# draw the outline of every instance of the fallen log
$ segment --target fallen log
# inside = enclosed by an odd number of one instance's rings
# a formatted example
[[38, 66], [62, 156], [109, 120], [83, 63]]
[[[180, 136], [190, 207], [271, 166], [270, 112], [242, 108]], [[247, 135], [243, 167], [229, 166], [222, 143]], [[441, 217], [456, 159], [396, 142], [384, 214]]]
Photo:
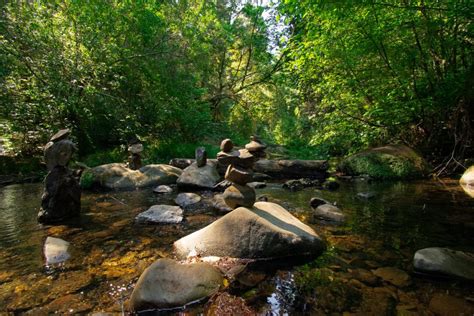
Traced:
[[[253, 169], [257, 173], [265, 174], [271, 176], [272, 178], [285, 179], [297, 179], [301, 178], [324, 179], [328, 176], [327, 171], [329, 167], [327, 160], [274, 160], [260, 159], [255, 164]], [[194, 159], [179, 158], [175, 158], [170, 160], [169, 164], [176, 167], [183, 169], [185, 168], [195, 161]], [[218, 163], [217, 165], [219, 174], [223, 175], [227, 167]], [[217, 162], [216, 158], [208, 160]]]

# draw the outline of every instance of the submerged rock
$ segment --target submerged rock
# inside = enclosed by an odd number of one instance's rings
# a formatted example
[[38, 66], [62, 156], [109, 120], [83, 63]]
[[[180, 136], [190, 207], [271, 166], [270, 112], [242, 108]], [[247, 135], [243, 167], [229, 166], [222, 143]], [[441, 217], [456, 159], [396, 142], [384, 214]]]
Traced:
[[329, 202], [328, 201], [321, 198], [313, 197], [315, 198], [311, 198], [310, 202], [310, 206], [313, 208], [317, 208], [319, 206], [325, 204], [329, 204], [329, 205], [333, 204]]
[[419, 178], [427, 175], [430, 170], [429, 166], [423, 158], [412, 149], [404, 145], [389, 145], [371, 149], [358, 153], [347, 158], [338, 166], [338, 169], [346, 175], [354, 176], [359, 175], [367, 175], [374, 178], [383, 179], [402, 179]]
[[68, 251], [70, 243], [66, 241], [59, 238], [51, 237], [47, 237], [44, 246], [44, 255], [46, 259], [46, 265], [55, 264], [64, 262], [70, 258], [70, 254]]
[[183, 171], [181, 175], [177, 181], [178, 187], [182, 189], [212, 189], [219, 181], [220, 177], [217, 171], [216, 165], [214, 162], [208, 161], [206, 165], [200, 167], [195, 163], [193, 163], [185, 169]]
[[126, 167], [126, 165], [121, 163], [112, 163], [85, 170], [82, 175], [81, 184], [82, 186], [86, 181], [88, 186], [98, 186], [110, 189], [132, 189], [165, 184], [174, 184], [181, 174], [183, 170], [169, 165], [161, 164], [146, 165], [138, 170], [132, 170]]
[[183, 219], [183, 210], [179, 206], [163, 205], [155, 205], [151, 207], [146, 211], [141, 213], [136, 216], [136, 221], [139, 223], [180, 223]]
[[459, 251], [455, 251], [448, 248], [431, 247], [433, 248], [426, 248], [419, 250], [415, 253], [413, 261], [414, 269], [421, 272], [433, 274], [453, 276], [469, 280], [474, 280], [474, 254]]
[[154, 194], [155, 193], [169, 193], [173, 192], [173, 190], [170, 186], [164, 185], [160, 185], [153, 189]]
[[382, 267], [372, 271], [375, 275], [379, 277], [385, 281], [399, 287], [403, 287], [407, 286], [411, 284], [411, 279], [409, 275], [404, 271], [394, 267]]
[[220, 287], [223, 283], [223, 277], [218, 269], [206, 263], [181, 264], [173, 260], [164, 258], [156, 261], [145, 270], [140, 277], [131, 296], [130, 305], [133, 311], [137, 311], [156, 308], [162, 308], [179, 307], [198, 300], [208, 297], [217, 292]]
[[345, 216], [339, 208], [333, 205], [329, 204], [322, 204], [317, 207], [312, 213], [313, 217], [317, 219], [320, 218], [324, 220], [340, 223], [344, 222], [345, 220]]
[[474, 315], [474, 304], [467, 302], [465, 299], [445, 294], [437, 293], [431, 299], [429, 303], [429, 309], [437, 315]]
[[197, 195], [199, 194], [191, 193], [179, 193], [175, 199], [175, 203], [180, 206], [180, 207], [185, 208], [190, 205], [195, 204], [201, 201], [201, 196]]
[[276, 204], [267, 202], [256, 202], [253, 208], [240, 207], [200, 230], [182, 238], [174, 243], [174, 247], [178, 256], [182, 258], [186, 257], [191, 253], [203, 256], [211, 256], [258, 259], [305, 255], [319, 255], [325, 248], [325, 244], [313, 229], [301, 222], [282, 207]]

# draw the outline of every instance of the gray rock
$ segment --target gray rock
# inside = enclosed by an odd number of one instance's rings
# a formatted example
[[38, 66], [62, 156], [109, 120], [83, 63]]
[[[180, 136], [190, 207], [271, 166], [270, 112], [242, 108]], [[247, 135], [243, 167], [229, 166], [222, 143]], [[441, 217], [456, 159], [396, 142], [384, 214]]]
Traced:
[[230, 165], [229, 165], [225, 174], [225, 180], [242, 185], [244, 185], [249, 182], [252, 181], [253, 177], [253, 173], [250, 169], [246, 169], [238, 166]]
[[246, 184], [248, 185], [248, 186], [255, 189], [265, 188], [268, 185], [264, 182], [251, 182]]
[[160, 185], [153, 189], [154, 194], [155, 193], [169, 193], [173, 192], [173, 190], [170, 186], [164, 185]]
[[421, 272], [435, 274], [453, 276], [469, 280], [474, 280], [474, 254], [470, 253], [452, 250], [448, 248], [433, 247], [431, 248], [426, 248], [419, 250], [415, 253], [413, 261], [414, 269]]
[[174, 184], [183, 171], [179, 168], [164, 164], [157, 164], [147, 165], [137, 170], [132, 170], [126, 167], [126, 165], [121, 163], [112, 163], [85, 170], [82, 175], [82, 177], [88, 177], [92, 178], [92, 185], [110, 189], [133, 189], [164, 184]]
[[186, 257], [190, 254], [195, 254], [203, 256], [211, 256], [260, 259], [304, 255], [318, 255], [326, 248], [323, 241], [314, 230], [300, 221], [279, 205], [267, 202], [256, 202], [253, 208], [240, 207], [225, 215], [211, 224], [202, 229], [180, 239], [173, 244], [177, 255], [182, 258]]
[[182, 189], [211, 189], [219, 182], [220, 178], [216, 168], [216, 164], [210, 161], [206, 165], [202, 167], [198, 167], [196, 163], [192, 164], [185, 169], [183, 171], [181, 175], [177, 181], [178, 187]]
[[340, 223], [345, 221], [345, 216], [340, 209], [333, 205], [329, 204], [322, 204], [324, 205], [319, 205], [313, 212], [313, 217], [318, 218], [324, 219], [324, 220], [336, 222]]
[[185, 208], [190, 205], [195, 204], [201, 201], [201, 197], [197, 194], [193, 193], [179, 193], [175, 199], [175, 203], [179, 205], [180, 207]]
[[187, 304], [207, 297], [217, 292], [223, 283], [223, 278], [218, 269], [206, 263], [181, 264], [171, 259], [164, 258], [156, 261], [145, 270], [140, 277], [133, 291], [130, 301], [130, 305], [133, 311], [137, 311], [156, 308], [166, 308], [183, 306]]
[[213, 198], [211, 203], [214, 210], [215, 210], [220, 213], [228, 213], [233, 210], [225, 203], [223, 196], [223, 194], [216, 194]]
[[44, 246], [44, 256], [46, 259], [46, 265], [55, 264], [64, 262], [70, 258], [70, 254], [68, 251], [70, 243], [66, 241], [59, 238], [51, 237], [47, 237]]
[[67, 166], [73, 155], [76, 150], [76, 147], [73, 142], [67, 139], [63, 139], [55, 142], [48, 142], [44, 149], [44, 157], [47, 168], [50, 172], [55, 166]]
[[183, 210], [179, 206], [163, 205], [155, 205], [151, 207], [146, 211], [141, 213], [136, 216], [136, 221], [139, 223], [158, 223], [171, 224], [178, 223], [182, 222], [183, 218]]
[[206, 165], [207, 161], [207, 152], [205, 148], [203, 147], [197, 147], [195, 151], [195, 157], [196, 163], [198, 167], [202, 167]]
[[255, 202], [256, 198], [255, 190], [248, 186], [243, 186], [238, 184], [234, 184], [227, 188], [224, 192], [223, 196], [224, 200], [229, 207], [234, 208], [241, 206], [248, 207], [252, 207]]
[[321, 205], [326, 204], [334, 204], [329, 202], [328, 201], [321, 198], [313, 197], [315, 198], [311, 198], [310, 203], [310, 205], [312, 208], [316, 208]]

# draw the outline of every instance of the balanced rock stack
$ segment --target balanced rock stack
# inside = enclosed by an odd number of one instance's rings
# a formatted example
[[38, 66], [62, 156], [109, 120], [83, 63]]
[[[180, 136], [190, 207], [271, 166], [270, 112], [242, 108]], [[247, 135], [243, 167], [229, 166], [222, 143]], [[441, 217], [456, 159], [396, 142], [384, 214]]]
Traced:
[[218, 153], [217, 158], [218, 162], [228, 166], [225, 175], [225, 180], [232, 182], [232, 185], [230, 186], [224, 191], [223, 198], [226, 204], [233, 209], [241, 206], [248, 207], [252, 207], [255, 202], [256, 198], [255, 190], [247, 185], [253, 178], [253, 173], [252, 168], [256, 158], [246, 149], [242, 149], [238, 151], [232, 151], [233, 147], [233, 142], [229, 139], [224, 139], [221, 144], [221, 152]]
[[129, 145], [128, 150], [130, 154], [129, 158], [128, 159], [128, 168], [132, 170], [137, 170], [141, 168], [142, 167], [141, 154], [143, 150], [143, 145], [138, 138], [134, 138], [129, 141]]
[[250, 137], [250, 141], [247, 145], [246, 143], [245, 147], [254, 157], [259, 158], [264, 158], [266, 155], [265, 150], [267, 146], [261, 142], [261, 141], [256, 135]]
[[76, 150], [75, 144], [67, 138], [70, 133], [69, 129], [64, 129], [55, 134], [46, 145], [44, 149], [44, 156], [46, 165], [49, 172], [44, 181], [44, 192], [42, 196], [41, 208], [38, 214], [38, 221], [42, 223], [48, 223], [55, 222], [79, 215], [81, 206], [81, 192], [79, 184], [72, 171], [68, 168], [68, 164], [73, 154]]

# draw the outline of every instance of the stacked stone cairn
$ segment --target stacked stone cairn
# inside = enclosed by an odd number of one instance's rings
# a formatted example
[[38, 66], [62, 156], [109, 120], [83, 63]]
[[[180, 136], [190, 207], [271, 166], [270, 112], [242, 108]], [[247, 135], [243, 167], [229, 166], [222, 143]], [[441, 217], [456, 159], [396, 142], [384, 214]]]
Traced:
[[233, 143], [229, 138], [222, 141], [220, 149], [222, 150], [217, 155], [218, 162], [223, 165], [227, 165], [227, 169], [225, 175], [225, 179], [233, 184], [224, 191], [223, 197], [224, 201], [230, 208], [234, 209], [240, 206], [247, 207], [252, 207], [256, 200], [255, 190], [247, 185], [253, 178], [253, 173], [252, 168], [256, 158], [246, 149], [244, 149], [233, 151]]
[[127, 165], [129, 169], [133, 170], [137, 170], [141, 168], [142, 167], [141, 154], [143, 150], [143, 145], [138, 138], [134, 138], [129, 141], [128, 148], [128, 150], [130, 154]]
[[256, 135], [250, 137], [250, 141], [249, 143], [245, 145], [245, 147], [251, 154], [257, 158], [265, 158], [266, 155], [265, 150], [267, 146], [263, 143], [261, 141]]
[[42, 223], [47, 223], [56, 222], [61, 220], [79, 215], [81, 204], [80, 200], [81, 196], [81, 192], [79, 184], [72, 171], [68, 168], [68, 164], [73, 154], [77, 150], [74, 143], [68, 139], [70, 133], [69, 129], [64, 129], [53, 135], [49, 142], [44, 146], [44, 156], [46, 165], [49, 172], [44, 181], [44, 192], [42, 196], [41, 208], [38, 214], [38, 221]]

